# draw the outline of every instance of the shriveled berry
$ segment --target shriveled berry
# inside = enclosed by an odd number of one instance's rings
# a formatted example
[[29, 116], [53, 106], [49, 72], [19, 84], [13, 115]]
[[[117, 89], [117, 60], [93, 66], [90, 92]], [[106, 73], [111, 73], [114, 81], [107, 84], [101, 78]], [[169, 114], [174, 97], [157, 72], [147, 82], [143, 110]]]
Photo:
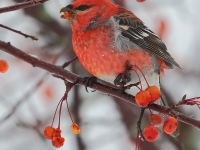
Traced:
[[151, 98], [151, 97], [148, 91], [141, 91], [137, 93], [135, 97], [136, 102], [139, 106], [144, 107], [146, 107], [148, 105]]
[[148, 117], [150, 122], [152, 125], [160, 125], [162, 121], [162, 118], [160, 114], [152, 114]]
[[71, 125], [71, 129], [74, 134], [79, 134], [81, 131], [79, 127], [76, 123], [74, 123]]
[[52, 140], [54, 132], [55, 132], [55, 128], [51, 126], [46, 126], [44, 130], [44, 135], [47, 139]]
[[63, 146], [64, 144], [65, 139], [62, 137], [53, 137], [52, 141], [52, 145], [57, 148], [59, 148]]
[[8, 70], [9, 66], [6, 60], [0, 60], [0, 73], [4, 73]]
[[150, 104], [151, 103], [152, 103], [159, 99], [160, 97], [160, 91], [157, 86], [150, 86], [144, 91], [149, 91], [149, 93], [151, 96]]
[[152, 142], [155, 141], [158, 136], [158, 131], [154, 126], [148, 125], [150, 126], [146, 126], [144, 130], [143, 134], [145, 138], [148, 142]]
[[164, 121], [163, 128], [164, 132], [168, 134], [172, 134], [177, 128], [178, 124], [177, 120], [173, 117], [169, 117]]

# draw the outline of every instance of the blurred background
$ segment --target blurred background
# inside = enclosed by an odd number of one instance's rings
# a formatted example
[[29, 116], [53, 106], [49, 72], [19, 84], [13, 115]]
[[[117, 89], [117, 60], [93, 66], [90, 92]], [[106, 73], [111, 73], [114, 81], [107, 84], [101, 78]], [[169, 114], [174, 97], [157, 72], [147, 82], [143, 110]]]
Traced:
[[[44, 127], [51, 124], [52, 119], [55, 109], [65, 90], [64, 82], [59, 79], [54, 78], [47, 72], [38, 68], [34, 68], [30, 65], [6, 53], [0, 51], [0, 59], [5, 59], [9, 64], [9, 70], [4, 74], [0, 74], [0, 149], [3, 150], [55, 150], [50, 141], [45, 139], [43, 135], [43, 131]], [[200, 90], [200, 41], [200, 32], [199, 28], [200, 24], [199, 12], [200, 1], [190, 0], [147, 0], [143, 3], [139, 3], [135, 0], [114, 0], [114, 2], [123, 6], [131, 10], [151, 29], [158, 34], [167, 46], [169, 52], [179, 64], [183, 70], [176, 68], [172, 70], [166, 70], [161, 82], [168, 100], [170, 104], [174, 104], [181, 100], [182, 96], [186, 93], [188, 98], [200, 95], [199, 88]], [[70, 92], [68, 100], [71, 112], [75, 120], [81, 128], [81, 134], [77, 136], [72, 133], [70, 129], [71, 122], [65, 104], [63, 107], [61, 122], [62, 135], [65, 139], [65, 143], [61, 150], [131, 150], [135, 149], [136, 135], [136, 123], [139, 115], [140, 109], [135, 106], [118, 99], [103, 94], [99, 92], [87, 93], [83, 86], [77, 86]], [[69, 0], [51, 0], [42, 5], [6, 13], [0, 14], [0, 24], [2, 24], [31, 35], [38, 37], [39, 41], [33, 41], [20, 35], [4, 29], [0, 27], [0, 40], [8, 42], [28, 53], [36, 56], [43, 60], [57, 65], [61, 65], [75, 56], [72, 49], [71, 38], [71, 28], [69, 22], [60, 18], [59, 9], [73, 2]], [[176, 138], [164, 134], [159, 134], [159, 138], [154, 143], [141, 142], [141, 150], [200, 150], [200, 145], [199, 140], [200, 136], [200, 132], [195, 128], [179, 122], [180, 136]], [[198, 107], [183, 106], [179, 111], [193, 118], [200, 119]], [[66, 69], [83, 76], [90, 76], [77, 60]], [[0, 7], [4, 7], [18, 3], [24, 0], [0, 0]], [[142, 123], [142, 128], [149, 124], [147, 119], [148, 113], [146, 113]], [[54, 125], [56, 128], [58, 119], [56, 119]]]

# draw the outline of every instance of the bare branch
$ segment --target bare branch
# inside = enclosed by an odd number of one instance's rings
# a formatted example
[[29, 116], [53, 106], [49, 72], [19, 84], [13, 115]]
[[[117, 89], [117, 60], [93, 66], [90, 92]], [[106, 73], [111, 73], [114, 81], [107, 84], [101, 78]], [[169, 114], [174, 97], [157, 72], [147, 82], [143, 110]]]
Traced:
[[[10, 54], [30, 64], [34, 67], [38, 67], [50, 72], [51, 73], [53, 73], [63, 77], [71, 82], [79, 81], [78, 83], [79, 85], [83, 85], [85, 86], [84, 78], [83, 78], [80, 76], [63, 69], [61, 66], [52, 65], [52, 64], [45, 62], [37, 58], [32, 56], [13, 46], [9, 43], [8, 43], [1, 41], [0, 42], [0, 49], [5, 52]], [[198, 121], [183, 114], [169, 108], [162, 106], [154, 104], [150, 104], [148, 107], [153, 110], [157, 111], [164, 114], [176, 117], [177, 119], [178, 120], [185, 123], [193, 126], [199, 129], [200, 129], [200, 121]], [[121, 91], [120, 89], [115, 89], [97, 82], [96, 81], [93, 85], [89, 85], [89, 87], [99, 91], [103, 93], [117, 97], [125, 101], [140, 107], [136, 104], [134, 96], [131, 95]]]
[[21, 32], [22, 31], [18, 31], [8, 27], [1, 24], [0, 23], [0, 27], [4, 28], [19, 34], [25, 37], [26, 38], [30, 38], [35, 41], [39, 40], [38, 39], [37, 37], [31, 36]]
[[47, 1], [49, 0], [29, 0], [31, 1], [21, 3], [14, 5], [1, 8], [0, 9], [0, 14], [3, 13], [4, 13], [17, 10], [20, 9], [34, 6], [42, 4]]

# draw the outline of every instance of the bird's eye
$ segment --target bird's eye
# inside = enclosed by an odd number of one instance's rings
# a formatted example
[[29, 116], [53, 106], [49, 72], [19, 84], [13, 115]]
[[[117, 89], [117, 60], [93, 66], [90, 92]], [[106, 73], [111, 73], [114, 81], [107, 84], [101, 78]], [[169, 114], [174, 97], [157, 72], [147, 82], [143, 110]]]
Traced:
[[75, 8], [75, 9], [80, 11], [84, 11], [90, 8], [91, 8], [91, 6], [85, 5], [81, 5]]

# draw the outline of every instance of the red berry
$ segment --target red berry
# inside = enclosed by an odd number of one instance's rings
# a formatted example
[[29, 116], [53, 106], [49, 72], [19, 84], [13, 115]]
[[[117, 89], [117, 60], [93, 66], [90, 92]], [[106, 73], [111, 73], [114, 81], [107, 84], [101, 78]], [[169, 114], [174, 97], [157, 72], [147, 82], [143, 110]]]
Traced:
[[51, 126], [46, 126], [44, 130], [44, 135], [47, 139], [52, 140], [54, 132], [55, 132], [55, 128], [54, 128]]
[[146, 107], [148, 105], [151, 98], [151, 97], [148, 91], [141, 91], [137, 93], [135, 97], [136, 102], [139, 106], [144, 107]]
[[61, 132], [60, 128], [56, 128], [53, 134], [53, 137], [61, 137]]
[[3, 73], [4, 73], [8, 70], [9, 66], [6, 60], [0, 60], [0, 72]]
[[52, 145], [57, 148], [59, 148], [63, 146], [64, 144], [65, 139], [62, 137], [53, 137], [52, 141]]
[[177, 120], [173, 117], [169, 117], [164, 121], [163, 128], [164, 132], [168, 134], [172, 134], [176, 129], [178, 125], [178, 124]]
[[148, 117], [150, 122], [152, 125], [160, 125], [162, 121], [162, 118], [160, 114], [152, 114]]
[[158, 131], [154, 126], [148, 125], [150, 126], [146, 126], [143, 133], [145, 138], [148, 142], [152, 142], [155, 141], [158, 136]]
[[74, 123], [71, 125], [71, 129], [74, 134], [79, 134], [81, 131], [79, 127], [76, 123]]
[[151, 103], [152, 103], [159, 99], [160, 97], [160, 92], [158, 88], [156, 87], [158, 86], [150, 86], [144, 91], [148, 91], [151, 96], [150, 104]]

